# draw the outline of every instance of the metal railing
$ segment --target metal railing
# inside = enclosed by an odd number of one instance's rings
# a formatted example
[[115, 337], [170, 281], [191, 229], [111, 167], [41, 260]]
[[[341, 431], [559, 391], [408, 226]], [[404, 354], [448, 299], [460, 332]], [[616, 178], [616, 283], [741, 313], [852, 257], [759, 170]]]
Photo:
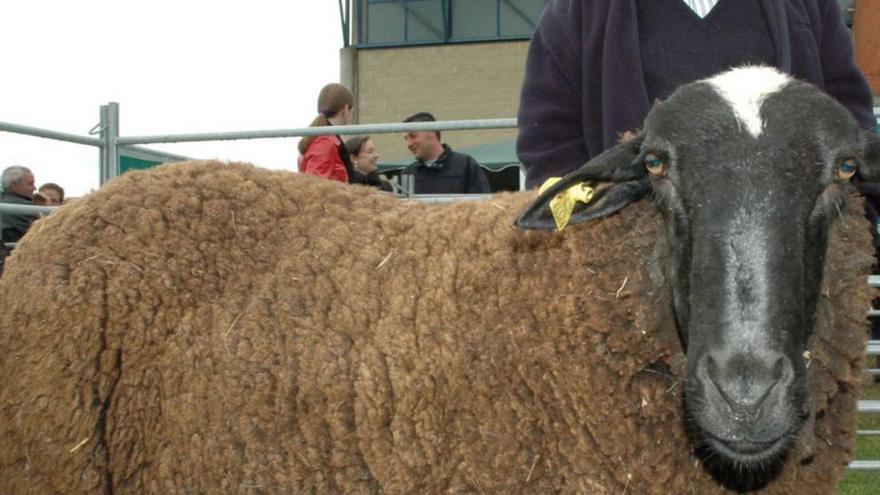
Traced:
[[465, 120], [424, 122], [367, 124], [270, 130], [221, 132], [186, 134], [118, 137], [116, 141], [118, 145], [123, 145], [212, 141], [299, 137], [325, 135], [345, 135], [399, 133], [411, 131], [479, 130], [516, 128], [516, 119], [512, 118], [500, 119]]
[[117, 147], [149, 144], [213, 141], [289, 138], [325, 135], [351, 135], [401, 133], [411, 131], [480, 130], [517, 128], [516, 118], [465, 120], [426, 122], [366, 124], [353, 125], [267, 130], [198, 133], [192, 134], [183, 134], [132, 136], [118, 136], [119, 106], [115, 102], [102, 107], [102, 126], [103, 145], [108, 159], [102, 162], [102, 178], [105, 170], [109, 179], [118, 173], [118, 157], [116, 164], [110, 160], [110, 156], [118, 156]]
[[[0, 121], [1, 131], [85, 145], [99, 148], [100, 185], [119, 175], [119, 158], [121, 150], [147, 153], [187, 161], [189, 157], [142, 147], [144, 144], [287, 138], [326, 135], [345, 135], [399, 133], [411, 131], [426, 131], [508, 129], [516, 128], [516, 118], [399, 123], [390, 123], [266, 130], [164, 135], [119, 136], [119, 104], [114, 101], [100, 107], [99, 123], [91, 130], [90, 134], [98, 133], [99, 137], [85, 136]], [[17, 205], [0, 203], [0, 213], [37, 215], [51, 212], [56, 207]], [[484, 199], [488, 195], [419, 195], [417, 199], [428, 202], [446, 202], [459, 199], [477, 200]], [[411, 196], [408, 190], [404, 195]]]
[[[880, 471], [880, 460], [854, 460], [849, 464], [848, 469], [862, 471], [866, 470], [875, 471]], [[864, 414], [880, 414], [880, 400], [866, 400], [858, 402], [858, 412]], [[870, 361], [874, 361], [876, 366], [878, 356], [880, 356], [880, 340], [870, 340], [867, 345], [867, 354]], [[868, 277], [868, 285], [875, 288], [880, 288], [880, 276], [876, 275], [872, 275]], [[875, 436], [880, 435], [880, 431], [876, 430], [859, 430], [856, 435], [863, 436]], [[880, 316], [880, 311], [872, 309], [867, 312], [868, 318], [875, 318]], [[872, 368], [869, 366], [868, 372], [875, 376], [880, 376], [880, 369]]]
[[31, 205], [7, 203], [0, 203], [0, 214], [7, 213], [17, 215], [31, 215], [48, 214], [58, 208], [58, 206], [45, 206]]
[[[870, 357], [880, 357], [880, 340], [873, 340], [869, 342], [867, 348], [867, 355]], [[880, 376], [880, 369], [874, 368], [870, 368], [866, 370], [871, 374], [875, 376]]]

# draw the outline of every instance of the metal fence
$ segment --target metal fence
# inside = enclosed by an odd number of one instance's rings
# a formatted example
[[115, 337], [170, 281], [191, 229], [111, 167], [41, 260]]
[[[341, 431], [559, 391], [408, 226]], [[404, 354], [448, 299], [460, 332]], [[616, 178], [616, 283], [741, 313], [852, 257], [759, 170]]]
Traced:
[[[867, 345], [867, 352], [869, 365], [868, 372], [875, 377], [880, 376], [880, 369], [876, 368], [880, 365], [880, 340], [870, 340]], [[865, 470], [880, 471], [880, 460], [854, 460], [849, 464], [849, 469], [856, 470]], [[859, 402], [859, 412], [867, 414], [880, 414], [880, 400], [867, 400]], [[876, 325], [880, 326], [880, 322], [874, 320], [880, 318], [880, 310], [872, 309], [867, 312], [868, 319], [872, 320], [872, 326]], [[880, 288], [880, 276], [876, 275], [868, 276], [868, 285], [875, 288]], [[880, 430], [860, 430], [856, 433], [861, 436], [880, 436]], [[878, 338], [878, 335], [873, 335], [873, 338]]]
[[[119, 150], [128, 149], [149, 153], [163, 154], [170, 157], [176, 156], [169, 153], [159, 152], [138, 146], [145, 144], [255, 139], [287, 138], [334, 134], [342, 135], [400, 133], [411, 131], [499, 129], [516, 128], [516, 119], [461, 120], [456, 121], [375, 124], [254, 131], [223, 132], [192, 134], [139, 136], [119, 137], [119, 107], [116, 102], [101, 106], [99, 123], [92, 131], [98, 130], [99, 138], [71, 134], [15, 124], [0, 122], [0, 131], [15, 133], [97, 147], [99, 148], [100, 184], [119, 175]], [[0, 213], [25, 214], [51, 213], [56, 207], [0, 204]], [[485, 199], [488, 195], [434, 195], [416, 198], [424, 201], [441, 202], [464, 199], [475, 200]], [[853, 460], [848, 467], [853, 470], [880, 470], [880, 460]], [[880, 414], [880, 400], [867, 400], [858, 402], [858, 412], [868, 414]], [[868, 359], [880, 356], [880, 339], [868, 342]], [[873, 287], [880, 287], [880, 276], [870, 276], [867, 283]], [[864, 430], [857, 433], [866, 436], [880, 435], [880, 431]], [[880, 310], [869, 310], [868, 318], [880, 317]], [[880, 377], [880, 370], [871, 368], [867, 371]], [[880, 113], [880, 109], [875, 109], [875, 114]], [[181, 160], [187, 157], [178, 156]]]

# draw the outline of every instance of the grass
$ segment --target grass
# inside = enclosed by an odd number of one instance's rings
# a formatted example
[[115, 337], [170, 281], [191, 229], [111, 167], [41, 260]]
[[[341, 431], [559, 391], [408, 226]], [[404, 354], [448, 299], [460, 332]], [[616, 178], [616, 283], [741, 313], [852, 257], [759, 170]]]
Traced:
[[876, 471], [858, 471], [856, 472], [848, 471], [844, 478], [838, 486], [838, 494], [843, 495], [877, 495], [880, 491], [880, 474]]
[[[848, 471], [838, 487], [838, 493], [842, 495], [880, 495], [880, 471]], [[880, 436], [867, 436], [859, 435], [857, 439], [855, 458], [863, 460], [880, 460]], [[880, 414], [861, 414], [859, 420], [859, 430], [880, 430]], [[873, 384], [864, 388], [861, 400], [880, 400], [880, 384]]]

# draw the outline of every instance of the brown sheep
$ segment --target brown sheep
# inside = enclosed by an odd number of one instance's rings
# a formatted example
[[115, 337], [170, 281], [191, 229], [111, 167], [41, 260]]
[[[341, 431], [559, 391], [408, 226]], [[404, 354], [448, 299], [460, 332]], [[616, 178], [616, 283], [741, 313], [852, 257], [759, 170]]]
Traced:
[[[703, 494], [724, 492], [692, 456], [682, 425], [681, 398], [685, 361], [677, 339], [663, 267], [667, 256], [660, 217], [648, 204], [635, 205], [618, 215], [553, 234], [520, 231], [511, 224], [533, 193], [499, 195], [488, 201], [435, 206], [401, 201], [367, 189], [243, 165], [195, 162], [128, 174], [37, 223], [13, 254], [1, 282], [0, 373], [0, 493], [492, 493]], [[871, 264], [869, 232], [859, 214], [849, 212], [832, 235], [809, 366], [811, 419], [787, 467], [765, 493], [831, 493], [853, 451], [859, 374], [864, 358], [864, 311], [871, 297], [863, 279]]]
[[[524, 228], [553, 228], [561, 219], [558, 194], [563, 193], [574, 223], [606, 216], [649, 196], [661, 214], [670, 251], [666, 265], [677, 330], [687, 358], [683, 404], [686, 427], [698, 457], [721, 484], [740, 492], [760, 490], [780, 473], [808, 418], [808, 346], [815, 325], [825, 258], [838, 254], [827, 250], [829, 233], [845, 205], [852, 180], [880, 181], [880, 137], [860, 128], [850, 112], [831, 97], [768, 66], [741, 67], [681, 87], [667, 100], [650, 111], [641, 132], [630, 141], [613, 147], [553, 185], [516, 221]], [[581, 203], [573, 198], [589, 196], [580, 185], [586, 182], [603, 184], [598, 197]]]
[[[246, 166], [195, 162], [126, 176], [35, 225], [12, 257], [0, 287], [4, 311], [0, 323], [0, 372], [7, 380], [0, 392], [0, 491], [7, 493], [436, 493], [440, 492], [706, 494], [737, 490], [776, 494], [832, 492], [852, 452], [870, 292], [864, 280], [872, 261], [869, 231], [856, 209], [846, 213], [852, 178], [880, 181], [880, 138], [859, 130], [847, 110], [816, 89], [767, 68], [746, 68], [685, 86], [649, 114], [641, 133], [599, 156], [543, 193], [518, 217], [533, 194], [499, 195], [485, 202], [435, 206], [406, 202], [365, 189]], [[589, 226], [552, 234], [521, 232], [512, 227], [553, 228], [559, 212], [550, 201], [584, 181], [604, 183], [592, 201], [570, 204], [573, 223], [598, 220]], [[656, 209], [638, 202], [650, 195]]]

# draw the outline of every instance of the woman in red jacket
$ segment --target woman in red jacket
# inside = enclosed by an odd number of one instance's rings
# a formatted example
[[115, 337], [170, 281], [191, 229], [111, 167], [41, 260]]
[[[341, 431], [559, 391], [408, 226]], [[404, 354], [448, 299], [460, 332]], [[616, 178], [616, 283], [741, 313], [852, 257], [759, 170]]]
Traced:
[[[336, 135], [306, 136], [299, 143], [298, 147], [302, 156], [299, 164], [300, 172], [348, 183], [352, 174], [352, 166], [348, 152], [340, 137]], [[322, 88], [318, 100], [318, 115], [309, 126], [314, 127], [351, 124], [352, 118], [354, 101], [352, 92], [345, 86], [337, 83], [331, 83]]]

